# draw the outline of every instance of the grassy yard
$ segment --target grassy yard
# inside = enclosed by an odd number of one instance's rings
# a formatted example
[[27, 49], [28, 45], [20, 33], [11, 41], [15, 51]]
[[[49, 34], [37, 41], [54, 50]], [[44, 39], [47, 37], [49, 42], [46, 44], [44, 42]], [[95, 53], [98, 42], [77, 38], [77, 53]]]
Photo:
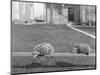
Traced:
[[[54, 47], [55, 51], [55, 53], [72, 53], [72, 47], [74, 43], [81, 42], [89, 44], [92, 49], [93, 49], [92, 52], [93, 54], [95, 51], [95, 39], [89, 37], [84, 34], [81, 33], [76, 31], [69, 28], [64, 25], [40, 25], [42, 24], [34, 25], [25, 25], [17, 24], [19, 25], [12, 24], [11, 29], [11, 48], [12, 52], [32, 52], [35, 45], [42, 42], [47, 42], [51, 43]], [[53, 61], [52, 63], [52, 61], [48, 59], [47, 62], [40, 62], [38, 59], [36, 60], [32, 58], [34, 57], [30, 56], [12, 56], [11, 66], [12, 68], [12, 73], [32, 73], [39, 72], [62, 71], [66, 70], [67, 71], [72, 70], [89, 69], [95, 69], [95, 57], [87, 57], [89, 56], [81, 57], [74, 57], [74, 56], [66, 58], [67, 57], [62, 57], [56, 56], [52, 59]], [[82, 64], [83, 62], [83, 65], [76, 65], [81, 63]], [[88, 64], [89, 64], [90, 62], [90, 65], [85, 65]], [[62, 62], [57, 62], [60, 61]], [[72, 62], [74, 63], [69, 63]], [[75, 64], [76, 62], [77, 64]]]
[[76, 43], [81, 42], [89, 44], [92, 49], [93, 49], [92, 53], [95, 52], [95, 39], [89, 37], [84, 34], [81, 33], [76, 31], [69, 28], [64, 25], [40, 25], [42, 24], [38, 25], [16, 25], [12, 24], [11, 29], [12, 29], [11, 32], [12, 36], [11, 34], [11, 46], [12, 46], [11, 48], [13, 52], [32, 52], [35, 45], [42, 42], [47, 42], [51, 43], [54, 47], [56, 53], [61, 53], [70, 52], [71, 54], [72, 50], [72, 47], [74, 43]]
[[[60, 71], [64, 71], [79, 70], [94, 69], [96, 68], [95, 63], [95, 57], [83, 56], [84, 57], [80, 56], [66, 56], [68, 57], [64, 56], [54, 56], [52, 59], [48, 58], [44, 60], [44, 61], [38, 58], [34, 58], [31, 56], [13, 56], [12, 59], [12, 73], [16, 74], [17, 73], [30, 73], [41, 72], [45, 72]], [[46, 57], [42, 57], [42, 59], [44, 58]]]
[[95, 36], [96, 34], [96, 27], [74, 27], [77, 28], [86, 32]]

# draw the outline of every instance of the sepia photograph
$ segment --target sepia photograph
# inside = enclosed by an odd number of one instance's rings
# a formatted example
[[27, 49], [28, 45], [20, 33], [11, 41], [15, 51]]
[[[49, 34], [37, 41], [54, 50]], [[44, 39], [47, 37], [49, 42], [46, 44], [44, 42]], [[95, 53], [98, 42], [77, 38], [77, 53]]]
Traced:
[[31, 0], [32, 1], [16, 0], [11, 0], [11, 48], [11, 74], [27, 74], [40, 73], [55, 72], [72, 71], [91, 70], [95, 70], [96, 68], [96, 15], [96, 5], [74, 4], [64, 3], [42, 2]]

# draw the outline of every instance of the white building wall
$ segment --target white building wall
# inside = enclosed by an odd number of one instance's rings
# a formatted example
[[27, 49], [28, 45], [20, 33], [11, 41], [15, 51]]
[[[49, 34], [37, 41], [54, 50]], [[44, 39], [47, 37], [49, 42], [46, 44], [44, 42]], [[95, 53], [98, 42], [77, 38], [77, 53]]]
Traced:
[[46, 19], [46, 5], [43, 3], [34, 3], [34, 18], [42, 19]]
[[31, 20], [35, 20], [35, 18], [42, 19], [42, 20], [46, 20], [46, 5], [43, 3], [33, 3], [25, 2], [21, 2], [13, 1], [12, 4], [12, 20], [19, 20], [21, 22], [25, 22], [26, 21], [31, 22]]
[[51, 9], [47, 8], [47, 23], [50, 23], [50, 10]]
[[53, 20], [54, 22], [52, 23], [57, 24], [64, 24], [68, 23], [68, 8], [64, 8], [66, 9], [62, 8], [62, 12], [61, 10], [62, 14], [60, 14], [58, 13], [58, 9], [53, 9]]
[[22, 21], [25, 21], [25, 2], [19, 2], [19, 15], [20, 19], [18, 20]]
[[25, 5], [25, 21], [30, 21], [31, 19], [31, 3], [26, 2]]
[[81, 10], [80, 16], [81, 14], [81, 22], [84, 23], [91, 25], [94, 25], [92, 24], [91, 23], [91, 22], [94, 23], [95, 26], [95, 17], [96, 15], [95, 10], [95, 6], [81, 6], [80, 10], [81, 8], [80, 12]]
[[35, 19], [34, 18], [34, 3], [31, 3], [31, 20]]
[[12, 21], [17, 20], [19, 20], [19, 2], [12, 2]]

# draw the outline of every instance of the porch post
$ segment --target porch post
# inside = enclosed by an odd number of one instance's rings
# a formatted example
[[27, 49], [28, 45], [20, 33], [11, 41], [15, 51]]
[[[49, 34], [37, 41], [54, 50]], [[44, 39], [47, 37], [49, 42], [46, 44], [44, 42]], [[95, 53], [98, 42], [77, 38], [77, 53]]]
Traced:
[[50, 11], [50, 24], [53, 24], [53, 4], [51, 4]]

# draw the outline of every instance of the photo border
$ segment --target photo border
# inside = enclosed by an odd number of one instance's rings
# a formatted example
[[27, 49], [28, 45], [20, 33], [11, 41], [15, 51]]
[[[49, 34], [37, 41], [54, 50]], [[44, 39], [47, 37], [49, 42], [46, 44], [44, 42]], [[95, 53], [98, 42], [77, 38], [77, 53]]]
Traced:
[[[91, 6], [95, 6], [95, 18], [96, 22], [95, 29], [95, 38], [96, 36], [95, 41], [95, 68], [91, 69], [81, 69], [69, 70], [65, 70], [61, 71], [63, 70], [59, 71], [51, 71], [41, 72], [37, 72], [23, 73], [17, 73], [14, 75], [19, 74], [33, 74], [46, 73], [60, 72], [67, 72], [74, 71], [78, 71], [91, 70], [96, 70], [97, 68], [97, 5], [93, 5], [81, 4], [75, 4], [71, 3], [73, 4], [69, 3], [62, 3], [50, 2], [46, 2], [36, 1], [32, 1], [18, 0], [10, 0], [10, 29], [11, 27], [10, 31], [11, 35], [10, 36], [10, 46], [11, 48], [11, 42], [12, 32], [11, 34], [12, 28], [12, 1], [21, 2], [26, 2], [33, 3], [31, 2], [35, 3], [33, 2], [38, 3], [49, 3], [53, 4], [51, 3], [56, 4], [65, 4], [74, 5], [78, 5]], [[10, 65], [10, 70], [11, 74], [13, 74], [11, 68], [12, 70], [11, 65], [12, 61], [11, 63], [12, 59], [12, 49], [10, 48], [10, 53], [11, 51], [10, 58], [11, 58], [10, 61], [11, 62]]]

